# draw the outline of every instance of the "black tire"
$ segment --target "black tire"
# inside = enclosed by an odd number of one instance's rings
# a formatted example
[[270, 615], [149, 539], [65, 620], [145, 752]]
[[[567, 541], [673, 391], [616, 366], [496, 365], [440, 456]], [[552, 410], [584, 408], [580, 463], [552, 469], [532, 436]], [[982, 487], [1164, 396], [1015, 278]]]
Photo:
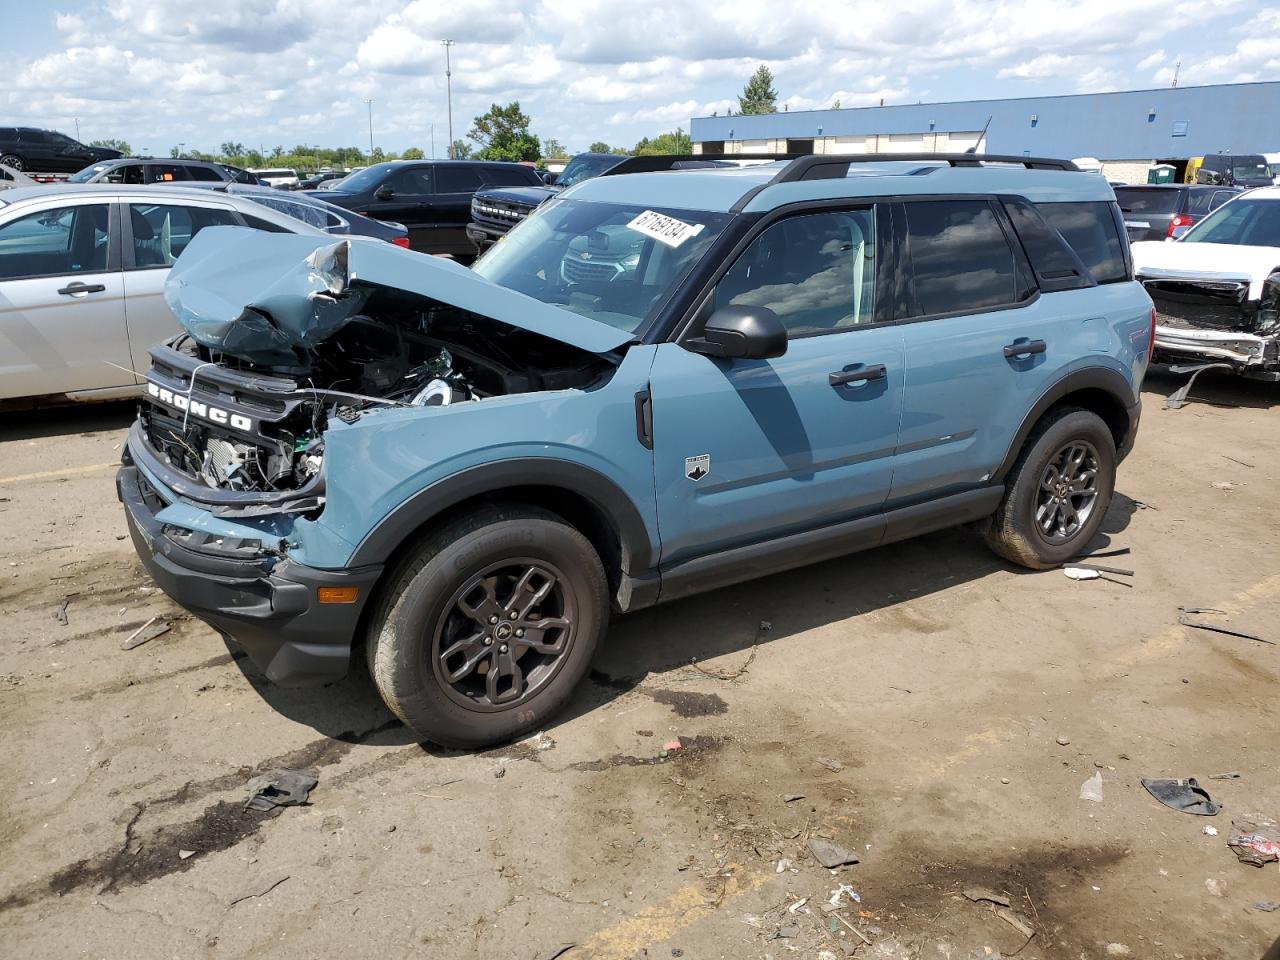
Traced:
[[[1105, 422], [1092, 412], [1077, 407], [1061, 406], [1048, 411], [1029, 435], [1007, 481], [1006, 492], [986, 531], [987, 544], [1000, 556], [1031, 569], [1050, 569], [1080, 555], [1101, 526], [1114, 489], [1116, 462], [1115, 440]], [[1052, 516], [1057, 507], [1053, 499], [1058, 491], [1049, 489], [1055, 482], [1049, 468], [1065, 450], [1082, 449], [1096, 465], [1093, 478], [1095, 493], [1087, 516], [1072, 530], [1060, 522], [1062, 515]], [[1049, 511], [1053, 532], [1048, 534], [1037, 519], [1042, 505]], [[1062, 499], [1073, 510], [1086, 502], [1083, 495], [1067, 493]], [[1042, 495], [1049, 500], [1042, 504]]]
[[[462, 517], [429, 534], [396, 569], [370, 623], [366, 641], [370, 673], [385, 704], [419, 737], [450, 748], [476, 748], [506, 741], [537, 728], [562, 708], [588, 669], [609, 617], [607, 580], [600, 560], [588, 539], [556, 514], [531, 506], [489, 506]], [[562, 647], [555, 656], [526, 645], [526, 630]], [[475, 613], [496, 596], [503, 619], [488, 633], [489, 618]], [[517, 596], [531, 599], [530, 616], [511, 616]], [[571, 627], [538, 629], [550, 619], [563, 619]], [[459, 672], [474, 663], [468, 674], [453, 684], [446, 671]], [[543, 600], [535, 599], [549, 578], [552, 585]], [[439, 654], [462, 646], [450, 659]], [[519, 688], [525, 691], [505, 702]]]
[[0, 156], [0, 166], [5, 166], [18, 172], [25, 172], [26, 166], [22, 158], [16, 155], [9, 154]]

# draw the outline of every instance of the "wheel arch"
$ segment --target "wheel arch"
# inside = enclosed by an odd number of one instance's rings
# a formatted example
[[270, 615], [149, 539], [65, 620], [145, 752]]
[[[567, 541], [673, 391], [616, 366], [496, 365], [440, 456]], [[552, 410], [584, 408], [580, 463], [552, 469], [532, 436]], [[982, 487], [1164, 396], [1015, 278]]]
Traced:
[[540, 458], [502, 460], [469, 468], [423, 488], [386, 515], [360, 542], [347, 565], [352, 566], [380, 563], [392, 570], [398, 557], [443, 517], [471, 507], [494, 502], [523, 503], [543, 507], [563, 517], [591, 541], [605, 566], [611, 589], [624, 609], [632, 605], [626, 600], [635, 578], [644, 578], [656, 567], [656, 551], [638, 507], [618, 485], [594, 469], [569, 462]]
[[1002, 481], [1006, 478], [1034, 427], [1052, 408], [1063, 405], [1075, 405], [1097, 414], [1109, 428], [1121, 458], [1131, 448], [1138, 421], [1133, 411], [1141, 402], [1133, 400], [1133, 387], [1121, 374], [1108, 368], [1096, 367], [1071, 373], [1051, 386], [1037, 401], [1023, 420], [1005, 456], [993, 475], [994, 479]]

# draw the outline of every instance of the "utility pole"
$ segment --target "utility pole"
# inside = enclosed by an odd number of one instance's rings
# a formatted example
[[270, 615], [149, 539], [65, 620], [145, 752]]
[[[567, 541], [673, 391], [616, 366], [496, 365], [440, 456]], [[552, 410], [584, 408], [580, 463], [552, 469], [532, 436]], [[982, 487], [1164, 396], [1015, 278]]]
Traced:
[[76, 140], [79, 141], [80, 139], [80, 131], [78, 122], [78, 118], [74, 118], [74, 122], [76, 133]]
[[1175, 64], [1175, 70], [1172, 82], [1172, 87], [1176, 88], [1178, 84], [1178, 80], [1180, 71], [1181, 62], [1179, 59]]
[[369, 142], [370, 148], [369, 153], [371, 165], [373, 162], [373, 154], [374, 146], [372, 124], [372, 103], [374, 102], [372, 98], [365, 98], [368, 111]]
[[446, 74], [447, 96], [448, 124], [448, 159], [455, 159], [454, 152], [454, 140], [452, 124], [451, 85], [451, 48], [454, 43], [450, 38], [441, 41], [446, 51]]
[[430, 123], [430, 158], [435, 159], [434, 127], [434, 123]]

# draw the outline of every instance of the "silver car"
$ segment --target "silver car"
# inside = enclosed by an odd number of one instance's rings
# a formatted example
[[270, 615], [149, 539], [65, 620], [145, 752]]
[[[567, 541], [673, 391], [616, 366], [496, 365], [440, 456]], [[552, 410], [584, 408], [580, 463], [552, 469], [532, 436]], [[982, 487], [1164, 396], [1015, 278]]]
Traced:
[[208, 190], [97, 185], [61, 185], [0, 191], [0, 401], [53, 395], [75, 400], [106, 399], [139, 393], [144, 379], [135, 372], [149, 367], [148, 347], [182, 331], [162, 295], [168, 270], [194, 235], [207, 226], [246, 225], [276, 232], [323, 235], [323, 231], [260, 204]]

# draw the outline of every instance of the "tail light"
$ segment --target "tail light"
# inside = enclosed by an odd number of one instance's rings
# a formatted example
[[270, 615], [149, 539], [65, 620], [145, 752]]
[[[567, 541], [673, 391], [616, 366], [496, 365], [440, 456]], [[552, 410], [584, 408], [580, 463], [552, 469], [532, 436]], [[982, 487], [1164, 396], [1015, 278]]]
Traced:
[[1175, 214], [1171, 220], [1166, 233], [1166, 237], [1171, 238], [1175, 237], [1175, 230], [1180, 227], [1189, 227], [1195, 222], [1193, 217], [1183, 214]]
[[406, 237], [395, 237], [390, 240], [392, 244], [402, 248], [409, 249], [410, 245], [409, 239]]
[[1151, 309], [1150, 322], [1149, 344], [1148, 351], [1148, 359], [1154, 355], [1154, 348], [1156, 336], [1157, 316], [1156, 309], [1153, 304]]

